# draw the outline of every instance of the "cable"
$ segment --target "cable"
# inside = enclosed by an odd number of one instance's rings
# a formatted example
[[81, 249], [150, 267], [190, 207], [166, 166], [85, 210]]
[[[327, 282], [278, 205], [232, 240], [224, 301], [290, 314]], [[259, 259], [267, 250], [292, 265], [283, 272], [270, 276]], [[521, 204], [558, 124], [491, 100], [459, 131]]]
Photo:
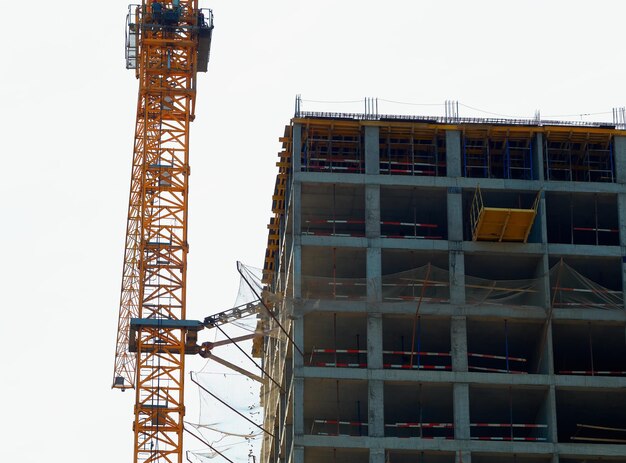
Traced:
[[198, 436], [192, 432], [183, 424], [183, 430], [184, 430], [204, 444], [208, 446], [211, 450], [215, 452], [231, 463], [235, 463], [235, 462], [224, 455], [218, 450], [209, 444], [206, 440], [201, 437]]
[[364, 101], [362, 100], [354, 100], [338, 101], [318, 100], [305, 100], [303, 99], [299, 101], [305, 102], [331, 104], [336, 104], [357, 103], [361, 103]]
[[255, 426], [275, 439], [276, 439], [276, 436], [263, 428], [263, 427], [253, 421], [231, 406], [211, 392], [194, 379], [193, 372], [190, 372], [190, 377], [192, 382], [193, 382], [200, 388], [217, 400], [225, 406], [236, 413], [238, 415], [246, 420]]
[[417, 323], [419, 319], [419, 312], [422, 301], [424, 297], [425, 291], [429, 280], [431, 268], [431, 264], [429, 261], [425, 280], [423, 282], [413, 322], [412, 334], [411, 343], [411, 353], [410, 357], [409, 368], [412, 369], [413, 365], [413, 358], [415, 350], [415, 344]]
[[255, 289], [252, 285], [244, 275], [241, 269], [242, 263], [237, 261], [237, 268], [238, 272], [244, 280], [251, 290], [260, 301], [263, 306], [267, 312], [278, 325], [296, 350], [300, 353], [300, 354], [304, 359], [304, 354], [300, 348], [296, 344], [289, 333], [285, 329], [280, 322], [268, 307]]
[[515, 116], [507, 115], [496, 113], [491, 112], [479, 109], [459, 102], [459, 105], [472, 110], [478, 111], [483, 113], [506, 118], [517, 119], [517, 117]]
[[274, 380], [262, 367], [255, 362], [253, 358], [238, 345], [237, 342], [234, 342], [231, 337], [222, 330], [219, 326], [215, 326], [228, 340], [232, 342], [232, 344], [250, 360], [257, 368], [277, 386], [283, 394], [285, 392], [281, 385]]
[[612, 112], [610, 111], [604, 111], [606, 112], [586, 113], [572, 114], [556, 115], [552, 115], [544, 116], [549, 118], [568, 117], [573, 117], [592, 116], [597, 115], [612, 114]]
[[403, 102], [379, 98], [378, 100], [381, 101], [389, 103], [405, 105], [416, 106], [444, 106], [444, 104], [438, 103], [417, 103]]
[[[545, 118], [550, 118], [573, 117], [577, 117], [590, 116], [611, 114], [611, 111], [602, 111], [604, 112], [586, 113], [567, 114], [555, 115], [549, 115], [543, 117]], [[472, 110], [495, 116], [514, 119], [518, 119], [518, 116], [514, 116], [497, 113], [492, 112], [484, 110], [458, 102], [459, 105]]]

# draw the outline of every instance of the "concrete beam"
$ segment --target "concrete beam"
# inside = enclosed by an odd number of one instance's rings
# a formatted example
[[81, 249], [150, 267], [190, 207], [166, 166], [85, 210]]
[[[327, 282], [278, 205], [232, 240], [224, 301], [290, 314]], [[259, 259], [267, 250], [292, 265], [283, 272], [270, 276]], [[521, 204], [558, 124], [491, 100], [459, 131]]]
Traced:
[[294, 172], [294, 179], [301, 182], [354, 185], [375, 184], [383, 186], [389, 186], [425, 188], [440, 188], [457, 187], [467, 190], [474, 190], [479, 182], [482, 190], [505, 190], [513, 192], [530, 192], [542, 189], [547, 192], [561, 192], [570, 193], [575, 187], [576, 193], [602, 193], [617, 194], [623, 191], [624, 186], [622, 184], [606, 182], [550, 182], [542, 180], [535, 180], [468, 178], [461, 177], [457, 178], [428, 176], [403, 176], [381, 175], [365, 175], [333, 173], [313, 172]]

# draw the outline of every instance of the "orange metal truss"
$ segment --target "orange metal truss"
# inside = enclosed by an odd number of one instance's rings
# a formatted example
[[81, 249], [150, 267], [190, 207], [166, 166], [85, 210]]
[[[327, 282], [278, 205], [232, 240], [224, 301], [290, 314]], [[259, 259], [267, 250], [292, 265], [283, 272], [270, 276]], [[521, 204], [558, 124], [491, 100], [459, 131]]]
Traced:
[[159, 1], [163, 10], [180, 12], [175, 24], [162, 23], [155, 17], [152, 2], [144, 0], [135, 12], [134, 25], [139, 37], [136, 72], [139, 88], [131, 179], [113, 388], [135, 388], [136, 398], [133, 429], [135, 438], [134, 462], [182, 462], [183, 419], [185, 412], [183, 396], [185, 343], [188, 329], [184, 327], [139, 325], [132, 340], [137, 352], [129, 352], [129, 341], [131, 337], [131, 319], [185, 320], [186, 292], [189, 153], [189, 128], [194, 116], [198, 46], [198, 26], [201, 20], [197, 0], [180, 0], [178, 9], [172, 0]]

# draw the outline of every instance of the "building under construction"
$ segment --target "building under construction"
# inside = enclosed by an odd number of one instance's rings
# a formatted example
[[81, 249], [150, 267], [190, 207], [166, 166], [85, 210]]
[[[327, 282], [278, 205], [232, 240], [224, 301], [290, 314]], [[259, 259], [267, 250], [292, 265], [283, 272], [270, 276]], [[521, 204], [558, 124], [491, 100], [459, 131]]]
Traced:
[[297, 112], [283, 135], [263, 277], [275, 315], [263, 321], [271, 333], [257, 349], [271, 378], [262, 388], [266, 433], [261, 458], [262, 463], [582, 463], [603, 462], [626, 463], [626, 315], [624, 311], [626, 228], [626, 133], [622, 125], [531, 120], [501, 120]]

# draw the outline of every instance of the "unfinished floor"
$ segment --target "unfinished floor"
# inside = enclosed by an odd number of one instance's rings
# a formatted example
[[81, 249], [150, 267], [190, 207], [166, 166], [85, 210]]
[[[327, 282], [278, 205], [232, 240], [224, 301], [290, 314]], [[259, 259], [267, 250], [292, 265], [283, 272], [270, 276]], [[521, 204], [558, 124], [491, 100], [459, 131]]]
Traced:
[[[261, 458], [262, 463], [600, 463], [626, 463], [626, 318], [624, 307], [626, 224], [626, 132], [607, 125], [478, 120], [450, 122], [429, 118], [369, 118], [364, 116], [299, 114], [285, 130], [263, 282], [273, 297], [276, 319], [263, 322], [277, 334], [266, 337], [262, 355], [269, 374], [282, 386], [269, 381], [262, 392], [267, 430]], [[479, 238], [472, 217], [478, 192], [481, 206], [500, 216], [490, 227], [504, 227], [488, 239]], [[506, 242], [507, 227], [516, 211], [534, 211], [521, 239]]]

